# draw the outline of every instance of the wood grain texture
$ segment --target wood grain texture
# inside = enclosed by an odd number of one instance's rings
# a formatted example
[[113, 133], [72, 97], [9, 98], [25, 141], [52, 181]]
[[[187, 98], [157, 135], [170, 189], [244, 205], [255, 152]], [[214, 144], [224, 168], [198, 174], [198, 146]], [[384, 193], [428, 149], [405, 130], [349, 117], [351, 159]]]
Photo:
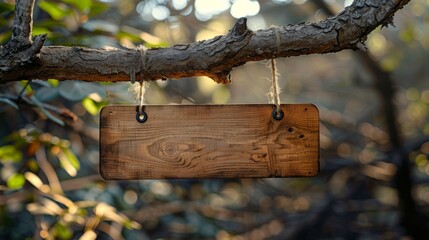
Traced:
[[102, 109], [100, 116], [100, 173], [104, 179], [152, 179], [175, 178], [229, 178], [315, 176], [319, 170], [319, 114], [316, 106], [309, 104], [283, 104], [284, 118], [278, 121], [272, 117], [273, 105], [151, 105], [143, 107], [149, 118], [145, 123], [136, 122], [136, 106], [107, 106]]

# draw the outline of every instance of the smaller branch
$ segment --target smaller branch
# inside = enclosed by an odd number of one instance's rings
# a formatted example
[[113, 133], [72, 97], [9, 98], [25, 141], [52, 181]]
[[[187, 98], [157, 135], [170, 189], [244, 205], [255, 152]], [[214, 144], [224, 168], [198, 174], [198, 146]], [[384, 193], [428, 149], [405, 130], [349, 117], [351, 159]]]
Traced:
[[63, 194], [63, 190], [55, 170], [52, 166], [47, 159], [45, 147], [40, 147], [36, 152], [36, 157], [38, 164], [44, 173], [47, 178], [52, 191], [53, 192], [59, 194]]
[[[65, 107], [60, 107], [56, 106], [46, 103], [42, 103], [43, 108], [61, 117], [65, 124], [72, 129], [77, 132], [82, 134], [92, 140], [97, 141], [99, 140], [99, 135], [98, 128], [88, 126], [85, 122], [69, 109]], [[16, 96], [6, 95], [0, 94], [0, 98], [6, 99], [14, 103], [19, 107], [23, 106], [27, 106], [33, 108], [38, 108], [38, 106], [32, 102], [27, 97], [23, 96], [17, 98]]]
[[[64, 119], [64, 120], [75, 121], [77, 120], [77, 116], [71, 111], [68, 109], [63, 107], [59, 107], [45, 103], [42, 103], [43, 108], [58, 115]], [[16, 105], [21, 106], [28, 106], [34, 108], [40, 107], [38, 106], [29, 99], [21, 94], [17, 97], [9, 95], [4, 95], [0, 94], [1, 99], [2, 98], [7, 99], [15, 103]]]
[[13, 47], [17, 46], [18, 49], [25, 48], [29, 47], [32, 43], [31, 37], [32, 31], [32, 27], [33, 21], [32, 21], [34, 6], [34, 0], [16, 0], [14, 20], [11, 40], [8, 44], [8, 47]]
[[46, 39], [48, 35], [45, 34], [36, 36], [34, 42], [29, 46], [25, 46], [28, 48], [23, 49], [24, 47], [17, 44], [13, 44], [11, 39], [5, 47], [0, 46], [0, 71], [8, 72], [18, 67], [27, 65], [35, 62], [35, 60], [40, 52]]
[[[44, 102], [42, 106], [46, 109], [58, 115], [64, 119], [64, 120], [75, 121], [78, 119], [74, 112], [73, 112], [67, 108], [63, 107], [56, 107], [56, 106], [45, 103]], [[33, 104], [30, 106], [34, 107], [38, 107]]]
[[4, 46], [0, 46], [0, 71], [8, 72], [20, 66], [28, 65], [35, 62], [34, 60], [37, 59], [41, 49], [44, 43], [47, 38], [46, 34], [36, 36], [33, 43], [32, 38], [32, 27], [33, 23], [32, 19], [34, 6], [34, 0], [16, 0], [14, 21], [11, 40]]
[[31, 81], [27, 81], [27, 82], [23, 88], [21, 90], [18, 95], [17, 99], [20, 99], [23, 95], [27, 87], [30, 85]]
[[[70, 191], [87, 188], [89, 184], [91, 184], [97, 181], [103, 181], [103, 180], [99, 174], [93, 174], [95, 175], [91, 175], [79, 178], [74, 178], [66, 180], [60, 182], [63, 191]], [[24, 201], [29, 198], [29, 197], [26, 191], [18, 191], [8, 194], [4, 194], [0, 195], [0, 206], [4, 206], [12, 202], [20, 202]]]

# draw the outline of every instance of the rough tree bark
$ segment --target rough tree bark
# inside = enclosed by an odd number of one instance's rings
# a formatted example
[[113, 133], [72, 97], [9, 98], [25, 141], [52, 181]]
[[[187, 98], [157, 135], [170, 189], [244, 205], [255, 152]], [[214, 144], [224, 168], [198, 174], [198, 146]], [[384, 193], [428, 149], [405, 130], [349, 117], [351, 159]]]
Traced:
[[139, 50], [133, 49], [118, 50], [93, 49], [78, 47], [51, 46], [42, 47], [46, 35], [37, 36], [32, 43], [31, 38], [31, 17], [34, 0], [17, 0], [15, 18], [12, 39], [7, 45], [0, 48], [0, 84], [25, 79], [46, 79], [96, 81], [117, 81], [171, 79], [194, 76], [207, 76], [219, 83], [227, 83], [231, 81], [229, 77], [231, 70], [250, 61], [318, 53], [320, 54], [340, 51], [346, 49], [365, 49], [364, 42], [368, 34], [378, 26], [386, 26], [392, 23], [394, 13], [411, 0], [357, 0], [338, 15], [316, 23], [305, 23], [272, 28], [253, 32], [247, 28], [245, 18], [239, 19], [227, 35], [216, 37], [208, 40], [196, 42], [185, 45], [177, 45], [167, 48], [155, 48], [146, 50], [143, 55]]

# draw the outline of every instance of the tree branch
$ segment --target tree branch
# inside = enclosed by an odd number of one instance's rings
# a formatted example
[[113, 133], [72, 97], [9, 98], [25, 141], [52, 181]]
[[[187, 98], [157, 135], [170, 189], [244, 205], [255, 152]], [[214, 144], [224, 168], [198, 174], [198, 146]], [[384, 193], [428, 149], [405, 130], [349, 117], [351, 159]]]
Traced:
[[44, 79], [53, 78], [61, 80], [108, 81], [112, 82], [121, 81], [129, 81], [134, 78], [147, 80], [168, 79], [196, 76], [207, 76], [219, 83], [230, 83], [229, 75], [232, 69], [248, 62], [274, 58], [296, 56], [309, 54], [337, 52], [346, 49], [363, 49], [367, 35], [378, 26], [386, 26], [391, 23], [395, 12], [411, 0], [355, 0], [352, 5], [347, 8], [336, 16], [317, 23], [307, 23], [277, 27], [253, 32], [247, 29], [245, 18], [239, 19], [227, 35], [216, 37], [208, 40], [191, 43], [187, 45], [177, 45], [167, 48], [158, 48], [148, 49], [142, 54], [137, 49], [113, 50], [55, 46], [42, 48], [37, 62], [26, 64], [12, 68], [4, 68], [0, 60], [0, 84], [23, 79]]
[[[37, 55], [42, 47], [46, 38], [46, 34], [36, 36], [34, 42], [31, 40], [32, 32], [32, 27], [33, 21], [32, 21], [34, 5], [34, 0], [16, 0], [14, 20], [11, 40], [4, 46], [0, 46], [0, 83], [4, 82], [4, 74], [20, 68], [33, 64], [33, 60], [37, 58]], [[14, 81], [20, 80], [22, 79], [14, 79]]]
[[31, 36], [32, 32], [32, 21], [34, 6], [34, 1], [30, 1], [16, 0], [13, 28], [11, 40], [8, 44], [10, 45], [14, 44], [15, 45], [19, 45], [24, 47], [32, 44]]

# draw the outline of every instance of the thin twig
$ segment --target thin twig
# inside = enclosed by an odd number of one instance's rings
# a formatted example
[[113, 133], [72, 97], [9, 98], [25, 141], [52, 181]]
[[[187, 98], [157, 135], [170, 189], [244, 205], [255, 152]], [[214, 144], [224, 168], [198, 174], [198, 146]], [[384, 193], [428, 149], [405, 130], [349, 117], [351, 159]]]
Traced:
[[10, 44], [13, 44], [20, 48], [28, 46], [32, 44], [32, 40], [31, 39], [33, 23], [32, 18], [33, 18], [34, 0], [16, 0], [15, 7], [15, 11], [13, 27], [11, 39]]
[[35, 153], [38, 164], [44, 173], [47, 178], [49, 182], [49, 184], [53, 192], [59, 194], [64, 194], [62, 188], [62, 187], [58, 178], [55, 170], [52, 166], [47, 159], [46, 152], [44, 151], [46, 151], [44, 147], [40, 147]]
[[[102, 181], [101, 175], [97, 174], [96, 174], [88, 176], [79, 178], [75, 178], [63, 181], [61, 181], [61, 185], [63, 190], [66, 191], [70, 191], [80, 189], [82, 189], [95, 182], [96, 181]], [[7, 195], [3, 194], [0, 195], [0, 206], [4, 206], [5, 205], [9, 202], [11, 201], [16, 202], [21, 202], [28, 198], [27, 192], [22, 191], [18, 191]]]
[[26, 89], [30, 84], [31, 80], [29, 80], [22, 89], [19, 93], [16, 99], [18, 100], [21, 99], [22, 96]]

